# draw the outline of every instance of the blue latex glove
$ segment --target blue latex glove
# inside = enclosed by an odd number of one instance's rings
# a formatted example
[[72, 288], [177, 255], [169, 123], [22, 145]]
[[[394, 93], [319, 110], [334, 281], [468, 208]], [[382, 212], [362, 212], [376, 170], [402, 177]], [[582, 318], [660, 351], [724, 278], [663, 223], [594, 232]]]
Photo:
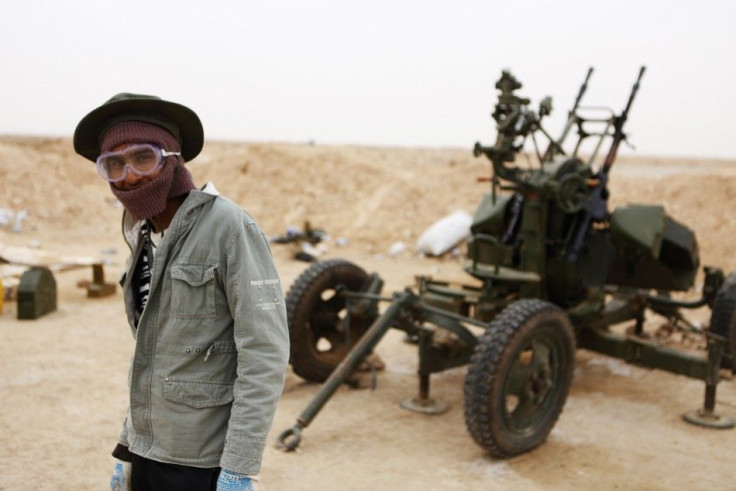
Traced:
[[130, 491], [130, 482], [131, 464], [127, 462], [118, 461], [115, 466], [110, 481], [110, 486], [112, 491]]
[[258, 491], [257, 482], [257, 478], [232, 472], [222, 468], [217, 483], [217, 491]]

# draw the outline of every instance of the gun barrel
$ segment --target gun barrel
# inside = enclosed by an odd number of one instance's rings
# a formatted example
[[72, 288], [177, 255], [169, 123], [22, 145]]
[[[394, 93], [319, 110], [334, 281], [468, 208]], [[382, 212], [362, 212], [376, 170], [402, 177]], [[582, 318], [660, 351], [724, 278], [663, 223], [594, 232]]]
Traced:
[[585, 210], [577, 224], [571, 248], [567, 253], [568, 260], [572, 262], [577, 261], [583, 249], [584, 243], [593, 221], [603, 218], [606, 213], [606, 204], [607, 198], [604, 192], [606, 188], [610, 169], [616, 157], [618, 146], [624, 138], [623, 127], [645, 71], [646, 67], [641, 66], [637, 79], [632, 89], [625, 109], [619, 116], [614, 118], [615, 129], [610, 150], [597, 176], [598, 184], [588, 202]]
[[636, 82], [633, 86], [626, 106], [622, 113], [617, 117], [615, 119], [615, 125], [612, 145], [601, 169], [601, 174], [606, 174], [609, 172], [617, 153], [620, 142], [625, 138], [623, 131], [623, 127], [628, 117], [628, 114], [639, 88], [641, 80], [646, 69], [646, 66], [641, 66]]
[[551, 140], [542, 158], [542, 161], [546, 161], [551, 159], [555, 153], [561, 151], [563, 143], [574, 123], [575, 114], [582, 98], [587, 89], [588, 82], [593, 72], [593, 67], [589, 67], [589, 68], [584, 81], [580, 88], [573, 105], [568, 114], [568, 120], [559, 139], [555, 141]]
[[[641, 66], [639, 72], [638, 77], [633, 87], [626, 107], [622, 115], [622, 119], [625, 120], [632, 105], [636, 94], [638, 92], [641, 80], [646, 69], [646, 66]], [[623, 122], [622, 120], [621, 126], [623, 126]]]
[[579, 92], [577, 96], [571, 112], [574, 112], [577, 108], [584, 94], [587, 89], [587, 85], [590, 78], [593, 72], [593, 67], [589, 67], [586, 77], [583, 83], [580, 88]]

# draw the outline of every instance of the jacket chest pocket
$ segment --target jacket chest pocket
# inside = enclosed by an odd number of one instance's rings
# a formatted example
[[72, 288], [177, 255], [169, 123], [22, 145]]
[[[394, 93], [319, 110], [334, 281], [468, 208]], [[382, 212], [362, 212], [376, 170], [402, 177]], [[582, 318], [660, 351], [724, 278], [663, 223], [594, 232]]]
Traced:
[[215, 274], [216, 266], [198, 263], [173, 264], [170, 274], [172, 279], [171, 294], [171, 316], [177, 318], [207, 318], [216, 317], [216, 309]]

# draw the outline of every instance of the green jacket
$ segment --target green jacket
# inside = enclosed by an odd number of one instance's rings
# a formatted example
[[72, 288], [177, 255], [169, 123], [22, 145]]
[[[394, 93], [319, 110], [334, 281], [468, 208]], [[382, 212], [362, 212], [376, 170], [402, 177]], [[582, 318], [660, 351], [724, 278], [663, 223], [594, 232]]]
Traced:
[[231, 201], [210, 192], [192, 191], [181, 206], [157, 247], [152, 268], [150, 295], [137, 329], [133, 327], [134, 299], [131, 284], [132, 272], [142, 248], [135, 225], [126, 214], [124, 218], [124, 233], [132, 252], [123, 282], [126, 310], [136, 341], [129, 377], [130, 403], [120, 442], [136, 454], [153, 460], [199, 467], [221, 467], [239, 473], [255, 475], [259, 472], [262, 455], [277, 403], [282, 392], [289, 351], [289, 340], [282, 289], [266, 238], [252, 218]]

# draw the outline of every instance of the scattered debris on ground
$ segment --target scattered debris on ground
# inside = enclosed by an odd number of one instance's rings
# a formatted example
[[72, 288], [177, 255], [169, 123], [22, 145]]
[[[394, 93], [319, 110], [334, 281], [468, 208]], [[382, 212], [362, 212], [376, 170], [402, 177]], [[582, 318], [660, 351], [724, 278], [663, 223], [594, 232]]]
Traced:
[[294, 226], [288, 226], [285, 234], [271, 238], [271, 243], [276, 244], [291, 244], [296, 246], [293, 258], [301, 261], [310, 262], [316, 261], [328, 248], [322, 243], [330, 240], [329, 235], [322, 229], [312, 227], [310, 222], [306, 221], [304, 225], [304, 229], [300, 230]]

